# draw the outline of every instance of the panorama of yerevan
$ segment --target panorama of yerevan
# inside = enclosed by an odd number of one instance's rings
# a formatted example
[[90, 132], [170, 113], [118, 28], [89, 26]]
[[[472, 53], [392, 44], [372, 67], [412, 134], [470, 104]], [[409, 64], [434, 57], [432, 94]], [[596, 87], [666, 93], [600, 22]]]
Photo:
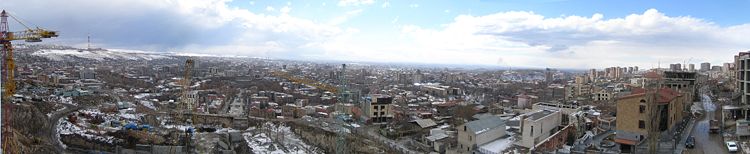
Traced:
[[701, 154], [750, 153], [750, 16], [750, 0], [713, 1], [579, 0], [273, 0], [4, 0], [0, 2], [1, 97], [1, 154], [74, 154], [81, 153], [114, 154], [615, 154]]

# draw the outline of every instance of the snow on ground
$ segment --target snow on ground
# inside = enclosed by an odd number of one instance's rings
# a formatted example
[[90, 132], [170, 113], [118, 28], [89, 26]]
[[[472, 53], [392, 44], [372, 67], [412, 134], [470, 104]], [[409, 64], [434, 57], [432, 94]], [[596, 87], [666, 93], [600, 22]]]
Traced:
[[507, 149], [513, 145], [514, 141], [513, 140], [512, 141], [513, 137], [505, 137], [507, 138], [502, 138], [480, 146], [479, 151], [483, 153], [492, 154], [499, 154], [503, 151]]
[[141, 94], [137, 94], [133, 96], [133, 97], [137, 99], [141, 99], [147, 97], [151, 95], [151, 93], [139, 93]]
[[170, 129], [174, 128], [179, 130], [180, 131], [184, 131], [192, 126], [180, 125], [162, 125], [162, 127], [166, 129]]
[[84, 123], [80, 123], [77, 125], [72, 123], [67, 120], [67, 118], [63, 118], [59, 120], [59, 121], [57, 129], [58, 137], [58, 139], [60, 135], [66, 135], [77, 134], [86, 138], [92, 140], [100, 141], [108, 143], [113, 143], [115, 140], [115, 138], [111, 136], [104, 136], [100, 134], [105, 134], [108, 132], [104, 131], [98, 131], [94, 130], [86, 129], [78, 125], [85, 125]]
[[77, 105], [78, 104], [72, 101], [72, 97], [67, 97], [57, 96], [57, 100], [61, 103], [73, 105]]
[[146, 107], [153, 110], [156, 110], [156, 108], [152, 102], [150, 101], [140, 101], [141, 104]]
[[139, 51], [138, 52], [130, 50], [121, 50], [117, 49], [105, 51], [97, 50], [95, 51], [79, 50], [72, 49], [64, 50], [46, 49], [44, 50], [40, 50], [36, 52], [32, 53], [32, 55], [44, 57], [54, 60], [58, 61], [65, 60], [66, 57], [75, 57], [94, 60], [101, 61], [109, 59], [139, 60], [169, 59], [171, 57], [164, 55], [155, 53], [151, 53]]
[[248, 129], [249, 132], [243, 133], [243, 135], [250, 148], [252, 148], [253, 153], [266, 153], [275, 154], [298, 153], [320, 153], [316, 147], [308, 145], [304, 142], [296, 135], [291, 131], [289, 127], [282, 125], [276, 125], [272, 123], [266, 123], [260, 128], [252, 129]]

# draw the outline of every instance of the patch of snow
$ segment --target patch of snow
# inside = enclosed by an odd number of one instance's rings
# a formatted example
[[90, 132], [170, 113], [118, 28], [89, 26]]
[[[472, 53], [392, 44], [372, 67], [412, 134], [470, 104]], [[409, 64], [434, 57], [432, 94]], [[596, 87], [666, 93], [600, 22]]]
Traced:
[[89, 130], [81, 127], [81, 126], [71, 123], [66, 119], [68, 118], [63, 118], [59, 120], [58, 126], [56, 131], [59, 139], [60, 134], [61, 135], [69, 135], [76, 134], [88, 139], [93, 140], [100, 141], [112, 144], [114, 142], [115, 138], [111, 136], [104, 136], [100, 134], [104, 134], [108, 133], [105, 131], [101, 131]]
[[156, 110], [156, 108], [152, 102], [150, 101], [140, 101], [141, 104], [146, 107], [153, 110]]
[[276, 125], [272, 123], [265, 123], [261, 128], [249, 130], [250, 132], [243, 133], [243, 135], [250, 148], [252, 148], [253, 153], [267, 153], [274, 154], [297, 153], [323, 153], [318, 151], [316, 147], [311, 146], [305, 143], [296, 135], [291, 131], [289, 127], [282, 125]]
[[507, 138], [502, 138], [483, 145], [479, 147], [479, 151], [486, 154], [499, 154], [503, 151], [512, 146], [514, 141], [511, 139], [514, 137], [505, 137]]
[[98, 50], [96, 51], [81, 50], [71, 49], [62, 50], [52, 49], [44, 49], [32, 53], [32, 55], [48, 58], [52, 60], [60, 61], [64, 60], [69, 57], [74, 57], [87, 59], [100, 61], [112, 59], [127, 60], [143, 60], [166, 59], [172, 59], [169, 56], [161, 54], [130, 50], [124, 50], [118, 49], [103, 51]]

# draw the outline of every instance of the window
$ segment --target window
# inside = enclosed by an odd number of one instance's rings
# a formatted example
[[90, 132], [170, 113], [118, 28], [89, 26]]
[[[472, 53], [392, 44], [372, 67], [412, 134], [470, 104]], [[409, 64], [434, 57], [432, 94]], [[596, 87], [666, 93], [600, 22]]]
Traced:
[[640, 104], [639, 107], [639, 113], [644, 113], [646, 108], [645, 104]]
[[531, 136], [533, 136], [534, 128], [535, 127], [531, 126], [530, 135]]
[[469, 141], [472, 141], [472, 137], [471, 136], [467, 136], [469, 137]]
[[465, 125], [463, 128], [464, 131], [467, 131], [467, 127]]
[[639, 120], [638, 123], [638, 127], [641, 129], [645, 129], [645, 122], [643, 120]]

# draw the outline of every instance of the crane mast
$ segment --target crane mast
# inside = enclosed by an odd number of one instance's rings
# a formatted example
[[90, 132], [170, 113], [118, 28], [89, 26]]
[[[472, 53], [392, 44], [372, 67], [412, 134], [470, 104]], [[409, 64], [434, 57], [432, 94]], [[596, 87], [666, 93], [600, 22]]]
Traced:
[[[181, 107], [177, 110], [181, 111], [179, 115], [180, 116], [184, 116], [186, 115], [191, 116], [192, 114], [193, 105], [193, 101], [189, 99], [189, 94], [191, 83], [191, 73], [194, 66], [194, 61], [192, 58], [188, 58], [185, 63], [185, 70], [180, 85], [182, 86], [181, 97]], [[192, 118], [188, 119], [184, 119], [190, 126], [192, 123]]]
[[[14, 76], [15, 72], [15, 63], [13, 55], [13, 49], [11, 41], [18, 40], [23, 40], [27, 42], [41, 42], [43, 38], [58, 37], [57, 32], [38, 28], [33, 29], [28, 27], [13, 16], [4, 10], [0, 14], [0, 44], [2, 44], [3, 63], [2, 68], [2, 74], [0, 78], [4, 87], [0, 102], [9, 102], [11, 96], [15, 94], [16, 86]], [[0, 128], [5, 129], [0, 132], [0, 136], [3, 140], [2, 150], [0, 148], [0, 153], [6, 152], [11, 153], [19, 153], [15, 138], [13, 137], [13, 133], [11, 127], [2, 125], [3, 122], [0, 122]], [[8, 25], [7, 17], [11, 17], [14, 19], [26, 28], [26, 31], [11, 32]], [[0, 116], [0, 118], [6, 123], [11, 124], [10, 119], [4, 119]], [[4, 137], [1, 136], [4, 131], [11, 134]], [[0, 107], [0, 114], [2, 116], [2, 110]], [[6, 111], [7, 116], [9, 115]]]

